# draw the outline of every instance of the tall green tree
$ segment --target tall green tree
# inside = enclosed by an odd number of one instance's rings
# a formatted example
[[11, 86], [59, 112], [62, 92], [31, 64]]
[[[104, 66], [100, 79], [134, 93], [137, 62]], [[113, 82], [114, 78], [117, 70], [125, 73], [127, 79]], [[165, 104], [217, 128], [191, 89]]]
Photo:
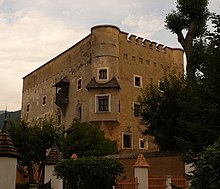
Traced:
[[69, 132], [65, 138], [64, 139], [62, 146], [62, 151], [64, 155], [65, 158], [70, 158], [73, 153], [76, 153], [78, 157], [87, 156], [100, 156], [117, 153], [118, 151], [116, 142], [105, 138], [103, 131], [100, 130], [91, 124], [89, 123], [81, 123], [77, 121], [73, 121], [70, 128], [69, 127]]
[[198, 50], [203, 52], [203, 56], [199, 58], [202, 73], [201, 77], [197, 78], [198, 82], [193, 87], [187, 82], [174, 76], [164, 78], [164, 90], [160, 91], [157, 85], [152, 85], [144, 91], [140, 98], [141, 104], [143, 105], [142, 122], [146, 127], [145, 133], [154, 136], [156, 142], [162, 150], [183, 150], [188, 156], [190, 161], [195, 160], [199, 153], [203, 151], [203, 149], [209, 145], [213, 145], [220, 135], [220, 126], [219, 95], [220, 87], [219, 83], [220, 71], [220, 63], [219, 61], [220, 57], [219, 33], [220, 29], [219, 25], [219, 15], [214, 15], [210, 18], [212, 19], [214, 31], [207, 34], [195, 44], [198, 48]]
[[187, 69], [187, 77], [189, 81], [194, 82], [196, 81], [195, 74], [196, 70], [198, 67], [198, 63], [196, 60], [194, 54], [193, 56], [194, 50], [194, 40], [204, 34], [204, 33], [206, 29], [206, 22], [208, 18], [209, 13], [208, 8], [208, 0], [177, 0], [176, 5], [176, 10], [174, 10], [166, 16], [166, 27], [172, 32], [176, 34], [178, 38], [178, 42], [180, 43], [184, 50], [186, 54], [187, 62], [186, 71]]
[[28, 168], [29, 180], [30, 183], [34, 182], [33, 173], [33, 165], [34, 163], [38, 164], [44, 160], [45, 160], [46, 154], [46, 149], [50, 148], [53, 144], [55, 139], [60, 140], [60, 136], [57, 132], [57, 128], [54, 128], [53, 124], [52, 123], [45, 120], [42, 122], [43, 121], [32, 122], [34, 123], [29, 123], [25, 121], [17, 122], [10, 122], [9, 132], [13, 142], [18, 152], [21, 156], [18, 160], [19, 165], [22, 166], [27, 166]]

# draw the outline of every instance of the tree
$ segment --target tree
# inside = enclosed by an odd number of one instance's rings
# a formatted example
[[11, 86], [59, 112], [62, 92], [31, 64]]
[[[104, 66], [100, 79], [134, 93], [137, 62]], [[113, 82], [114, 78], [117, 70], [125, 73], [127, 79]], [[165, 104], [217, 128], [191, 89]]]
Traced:
[[[176, 34], [178, 38], [178, 42], [180, 43], [184, 50], [186, 54], [187, 62], [187, 68], [186, 66], [188, 80], [192, 82], [195, 82], [195, 74], [196, 70], [198, 67], [197, 62], [194, 55], [193, 56], [194, 50], [194, 39], [195, 39], [205, 33], [206, 27], [206, 23], [209, 13], [207, 6], [208, 6], [208, 0], [177, 0], [177, 4], [176, 6], [177, 10], [175, 12], [174, 10], [166, 16], [166, 27], [172, 32]], [[186, 35], [184, 37], [184, 35], [185, 30], [186, 31]]]
[[155, 141], [159, 146], [161, 150], [182, 150], [187, 156], [190, 163], [198, 158], [198, 154], [202, 152], [204, 148], [210, 145], [213, 145], [220, 135], [220, 113], [219, 109], [220, 105], [220, 99], [219, 95], [220, 89], [219, 79], [220, 75], [220, 67], [219, 63], [220, 55], [220, 34], [219, 36], [220, 26], [219, 15], [214, 15], [210, 18], [212, 19], [214, 31], [207, 34], [196, 42], [194, 47], [201, 47], [196, 49], [203, 52], [203, 56], [199, 58], [202, 73], [200, 77], [197, 77], [197, 82], [193, 86], [183, 80], [171, 75], [170, 77], [165, 76], [164, 81], [164, 90], [160, 91], [157, 85], [152, 85], [141, 94], [140, 101], [143, 107], [142, 122], [146, 127], [144, 134], [148, 134], [155, 137]]
[[158, 86], [151, 83], [149, 87], [144, 90], [139, 98], [142, 108], [142, 125], [146, 126], [146, 130], [142, 134], [154, 136], [155, 141], [159, 146], [161, 150], [177, 150], [181, 147], [177, 143], [176, 138], [179, 134], [181, 130], [178, 126], [178, 119], [181, 113], [180, 103], [180, 99], [179, 99], [183, 92], [184, 88], [184, 83], [183, 79], [179, 79], [174, 75], [169, 76], [171, 77], [167, 76], [162, 79], [163, 86], [163, 91], [159, 90]]
[[33, 164], [38, 164], [44, 160], [45, 160], [46, 154], [46, 149], [50, 148], [53, 144], [56, 137], [57, 140], [61, 139], [57, 132], [57, 128], [54, 128], [52, 123], [49, 122], [45, 120], [43, 122], [39, 121], [31, 123], [31, 124], [25, 121], [17, 122], [18, 123], [10, 122], [10, 127], [9, 129], [10, 135], [15, 146], [18, 152], [21, 156], [18, 160], [18, 164], [21, 166], [28, 166], [29, 181], [30, 183], [34, 182], [33, 173]]
[[219, 162], [220, 156], [220, 140], [217, 140], [213, 146], [210, 146], [201, 153], [195, 167], [195, 170], [192, 179], [192, 188], [195, 189], [213, 189], [220, 188], [220, 179], [219, 181], [220, 175], [220, 160]]
[[77, 121], [73, 121], [73, 122], [69, 130], [70, 131], [64, 139], [62, 146], [62, 151], [64, 155], [65, 158], [70, 158], [73, 153], [76, 153], [78, 157], [87, 156], [100, 156], [117, 153], [118, 152], [116, 142], [109, 139], [106, 139], [103, 132], [89, 123], [81, 123]]
[[117, 177], [121, 175], [124, 169], [121, 163], [120, 163], [115, 160], [102, 157], [82, 157], [84, 158], [74, 159], [65, 159], [59, 162], [58, 163], [55, 167], [55, 175], [59, 176], [57, 177], [65, 180], [68, 186], [69, 187], [73, 189], [88, 189], [92, 188], [101, 189], [112, 189], [112, 186], [116, 185], [117, 181]]

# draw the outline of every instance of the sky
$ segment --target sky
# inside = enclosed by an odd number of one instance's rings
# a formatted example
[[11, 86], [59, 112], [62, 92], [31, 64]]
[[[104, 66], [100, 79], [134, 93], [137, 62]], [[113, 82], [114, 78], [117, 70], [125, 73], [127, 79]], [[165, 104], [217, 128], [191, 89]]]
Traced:
[[[21, 106], [22, 87], [23, 77], [67, 49], [86, 36], [90, 34], [91, 27], [102, 24], [111, 24], [119, 27], [121, 31], [136, 35], [172, 47], [181, 47], [177, 41], [176, 35], [167, 30], [164, 25], [166, 14], [170, 13], [172, 9], [175, 9], [175, 4], [176, 0], [52, 0], [0, 0], [0, 84], [1, 88], [0, 93], [0, 111], [6, 108], [10, 111], [20, 110]], [[209, 7], [210, 11], [220, 13], [220, 0], [210, 0]]]

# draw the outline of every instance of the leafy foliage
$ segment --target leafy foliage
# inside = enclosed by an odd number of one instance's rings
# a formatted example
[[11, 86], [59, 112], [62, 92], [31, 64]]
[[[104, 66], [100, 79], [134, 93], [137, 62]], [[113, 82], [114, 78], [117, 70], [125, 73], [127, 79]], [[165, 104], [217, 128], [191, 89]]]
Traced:
[[220, 173], [220, 160], [219, 162], [220, 156], [220, 140], [219, 140], [212, 146], [210, 146], [200, 154], [198, 161], [196, 164], [196, 165], [192, 181], [192, 188], [197, 189], [213, 189], [220, 188], [220, 179], [219, 181]]
[[77, 188], [86, 189], [94, 188], [99, 189], [112, 189], [112, 185], [116, 185], [117, 181], [117, 177], [121, 175], [123, 171], [123, 166], [118, 162], [112, 159], [105, 158], [101, 157], [82, 157], [84, 158], [74, 159], [65, 159], [59, 162], [58, 163], [55, 167], [55, 175], [59, 176], [58, 177], [58, 178], [65, 179], [69, 187], [73, 189], [79, 189]]
[[76, 153], [78, 157], [87, 156], [99, 156], [117, 153], [117, 147], [116, 142], [109, 140], [111, 139], [106, 139], [103, 132], [95, 127], [89, 123], [81, 123], [77, 121], [73, 121], [73, 122], [70, 128], [70, 133], [65, 137], [62, 145], [62, 149], [64, 156], [65, 157], [69, 158], [74, 153]]
[[16, 122], [10, 122], [10, 126], [9, 131], [13, 142], [19, 154], [21, 155], [19, 161], [18, 159], [19, 164], [24, 166], [28, 166], [30, 175], [29, 174], [30, 181], [31, 183], [33, 179], [32, 174], [32, 164], [34, 163], [38, 163], [41, 161], [45, 160], [46, 153], [46, 149], [50, 148], [54, 142], [55, 138], [59, 141], [61, 139], [59, 134], [57, 132], [57, 128], [52, 127], [54, 126], [49, 122], [45, 120], [44, 122], [33, 122], [32, 125], [24, 121], [19, 122], [15, 123]]
[[[178, 37], [178, 41], [182, 46], [186, 54], [187, 62], [187, 68], [186, 66], [187, 74], [187, 78], [190, 82], [194, 83], [196, 78], [195, 77], [195, 73], [198, 68], [198, 63], [195, 59], [194, 50], [194, 40], [198, 37], [202, 36], [206, 30], [206, 23], [209, 15], [208, 6], [208, 0], [177, 0], [176, 6], [176, 10], [174, 10], [166, 16], [166, 26], [171, 32], [176, 34]], [[186, 33], [186, 35], [183, 34]]]
[[143, 123], [146, 127], [144, 134], [154, 135], [156, 143], [160, 146], [161, 150], [183, 150], [187, 156], [188, 161], [191, 162], [197, 158], [199, 153], [206, 147], [213, 144], [218, 138], [220, 134], [220, 109], [220, 95], [219, 97], [220, 87], [219, 81], [220, 73], [220, 34], [219, 36], [220, 26], [219, 15], [214, 14], [211, 18], [212, 20], [214, 31], [207, 34], [194, 44], [197, 48], [194, 49], [198, 56], [202, 73], [200, 77], [197, 77], [197, 82], [191, 83], [175, 76], [166, 76], [164, 79], [164, 90], [160, 91], [157, 86], [152, 84], [149, 88], [144, 91], [140, 98], [143, 109], [142, 118], [143, 116]]
[[197, 154], [202, 151], [204, 147], [213, 144], [220, 134], [220, 130], [219, 125], [213, 124], [218, 120], [214, 113], [215, 111], [210, 103], [204, 100], [204, 95], [209, 91], [203, 84], [192, 87], [192, 85], [188, 85], [183, 79], [174, 75], [163, 77], [164, 87], [164, 91], [159, 90], [158, 86], [153, 84], [143, 92], [139, 99], [143, 108], [142, 117], [142, 125], [145, 125], [146, 128], [142, 134], [154, 136], [156, 142], [159, 146], [161, 150], [182, 151], [188, 155], [189, 161], [192, 161]]
[[177, 136], [181, 130], [181, 129], [177, 127], [178, 122], [178, 118], [181, 112], [179, 97], [181, 96], [182, 91], [184, 88], [184, 83], [182, 79], [178, 80], [175, 75], [172, 75], [171, 78], [165, 77], [162, 81], [164, 84], [163, 91], [159, 90], [158, 86], [151, 83], [149, 87], [143, 92], [139, 99], [141, 103], [143, 110], [142, 115], [143, 121], [142, 119], [142, 124], [146, 126], [147, 128], [144, 133], [155, 137], [155, 141], [159, 146], [161, 150], [176, 150], [180, 148], [176, 141], [175, 136]]

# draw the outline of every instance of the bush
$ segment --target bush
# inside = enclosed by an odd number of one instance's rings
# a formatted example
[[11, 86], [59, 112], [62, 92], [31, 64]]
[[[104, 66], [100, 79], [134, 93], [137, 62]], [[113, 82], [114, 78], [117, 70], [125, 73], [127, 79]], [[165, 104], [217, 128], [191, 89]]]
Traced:
[[120, 163], [115, 160], [102, 157], [82, 157], [84, 158], [74, 159], [65, 159], [59, 162], [55, 167], [55, 174], [57, 177], [65, 180], [68, 186], [72, 189], [92, 189], [90, 188], [97, 189], [112, 189], [112, 185], [116, 185], [117, 181], [117, 177], [121, 175], [123, 173], [123, 169], [124, 169], [121, 163]]

